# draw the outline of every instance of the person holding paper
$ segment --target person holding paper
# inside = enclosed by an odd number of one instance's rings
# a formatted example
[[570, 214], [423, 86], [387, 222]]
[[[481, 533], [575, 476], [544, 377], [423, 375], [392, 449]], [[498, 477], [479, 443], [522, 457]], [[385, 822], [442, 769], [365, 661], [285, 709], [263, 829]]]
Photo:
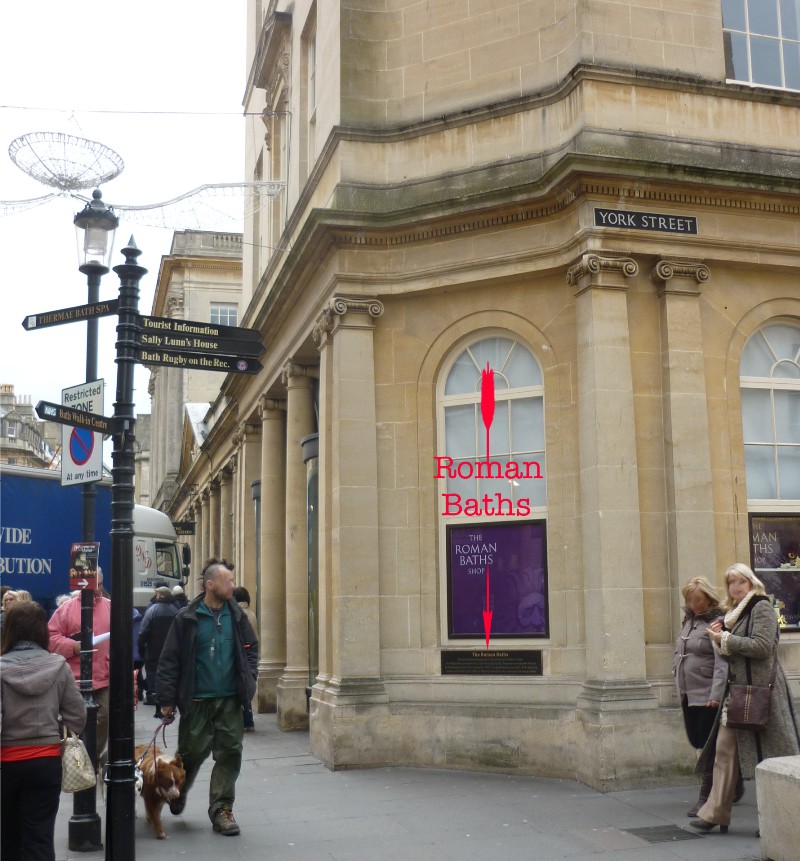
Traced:
[[[92, 657], [92, 691], [94, 699], [98, 706], [96, 732], [96, 747], [98, 768], [103, 763], [108, 737], [109, 694], [110, 616], [111, 601], [102, 594], [103, 571], [97, 567], [97, 582], [93, 604], [93, 643], [95, 651]], [[48, 624], [50, 651], [64, 656], [76, 680], [80, 682], [80, 670], [81, 592], [66, 602], [55, 611]]]

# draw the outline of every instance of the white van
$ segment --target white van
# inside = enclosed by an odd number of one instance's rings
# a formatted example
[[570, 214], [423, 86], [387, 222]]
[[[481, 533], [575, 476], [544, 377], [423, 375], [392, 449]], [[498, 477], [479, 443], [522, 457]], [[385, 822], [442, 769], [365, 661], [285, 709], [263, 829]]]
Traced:
[[[178, 554], [176, 533], [170, 519], [164, 512], [137, 504], [134, 509], [133, 526], [134, 533], [133, 554], [133, 605], [143, 614], [153, 597], [156, 583], [164, 583], [172, 589], [176, 585], [183, 585], [185, 581], [185, 572]], [[188, 564], [188, 546], [183, 544], [184, 556], [183, 563]]]

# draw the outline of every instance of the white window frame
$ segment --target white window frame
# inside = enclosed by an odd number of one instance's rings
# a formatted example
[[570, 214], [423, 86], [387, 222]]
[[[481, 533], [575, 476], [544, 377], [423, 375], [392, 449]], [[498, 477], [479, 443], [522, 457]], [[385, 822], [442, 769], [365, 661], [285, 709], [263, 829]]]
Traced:
[[[785, 510], [789, 511], [800, 510], [800, 498], [781, 498], [780, 493], [780, 472], [778, 466], [778, 451], [781, 446], [796, 446], [800, 448], [800, 435], [796, 443], [778, 443], [776, 435], [776, 421], [774, 409], [774, 398], [770, 397], [772, 442], [750, 441], [744, 438], [744, 416], [742, 417], [743, 427], [743, 446], [759, 445], [773, 449], [773, 465], [777, 495], [773, 498], [752, 498], [748, 487], [748, 511], [753, 512], [761, 512]], [[800, 378], [748, 376], [743, 375], [740, 368], [740, 389], [800, 392]], [[797, 329], [800, 340], [800, 327], [793, 322], [778, 320], [773, 320], [760, 328], [749, 337], [748, 344], [753, 338], [762, 337], [769, 341], [767, 333], [771, 326], [782, 325]], [[797, 365], [800, 360], [800, 355], [793, 358], [779, 356], [773, 366], [781, 362], [792, 361]], [[746, 465], [746, 449], [743, 454]]]
[[[461, 341], [444, 364], [438, 378], [436, 392], [437, 444], [436, 455], [446, 455], [445, 420], [445, 407], [477, 403], [480, 412], [480, 385], [474, 394], [445, 395], [445, 388], [450, 373], [462, 354], [482, 341], [497, 338], [513, 341], [517, 346], [525, 350], [538, 363], [543, 382], [537, 385], [496, 391], [496, 401], [538, 397], [542, 399], [542, 420], [545, 446], [542, 467], [543, 476], [542, 481], [547, 482], [546, 411], [543, 368], [533, 350], [519, 338], [507, 330], [487, 330], [475, 334], [467, 342]], [[478, 638], [450, 637], [448, 631], [448, 565], [447, 526], [466, 525], [472, 522], [486, 523], [510, 521], [508, 516], [482, 516], [478, 518], [462, 515], [447, 517], [442, 516], [442, 494], [447, 492], [447, 478], [438, 478], [436, 482], [437, 497], [435, 510], [438, 520], [440, 639], [441, 647], [485, 647], [485, 641]], [[521, 637], [513, 639], [513, 648], [542, 648], [552, 644], [552, 625], [549, 637]], [[529, 520], [547, 520], [547, 504], [540, 506], [531, 506], [530, 514], [518, 519], [522, 522]], [[485, 438], [476, 451], [485, 453]], [[503, 639], [503, 643], [506, 648], [512, 647], [510, 641]], [[479, 440], [483, 427], [482, 422], [477, 429]], [[515, 460], [515, 452], [511, 449], [510, 457]], [[436, 460], [432, 466], [436, 476]]]
[[[756, 32], [752, 30], [750, 18], [750, 5], [748, 0], [743, 0], [744, 4], [745, 24], [743, 29], [725, 26], [724, 15], [725, 0], [723, 0], [723, 48], [727, 70], [729, 60], [732, 68], [733, 62], [733, 52], [731, 48], [729, 58], [729, 45], [728, 34], [737, 34], [744, 37], [747, 54], [747, 78], [726, 77], [726, 82], [778, 89], [782, 89], [792, 92], [800, 92], [800, 83], [795, 87], [786, 86], [786, 69], [785, 52], [788, 47], [792, 47], [800, 56], [800, 38], [791, 38], [783, 35], [783, 24], [780, 0], [757, 0], [763, 9], [769, 3], [774, 4], [778, 25], [778, 35], [773, 35]], [[778, 43], [781, 80], [780, 84], [762, 82], [753, 79], [752, 54], [752, 38], [773, 40]]]
[[[211, 302], [210, 307], [209, 319], [211, 324], [215, 325], [238, 326], [238, 303]], [[230, 323], [232, 311], [235, 319]], [[221, 312], [224, 312], [225, 319], [223, 321]], [[215, 322], [215, 311], [217, 319]]]

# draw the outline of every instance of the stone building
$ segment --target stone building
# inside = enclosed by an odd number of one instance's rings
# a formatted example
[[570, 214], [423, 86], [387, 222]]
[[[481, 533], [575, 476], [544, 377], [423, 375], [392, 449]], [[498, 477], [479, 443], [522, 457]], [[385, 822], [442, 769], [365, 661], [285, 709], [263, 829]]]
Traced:
[[224, 377], [199, 430], [184, 435], [184, 458], [158, 474], [175, 474], [175, 489], [161, 497], [175, 520], [196, 520], [195, 557], [231, 546], [239, 576], [257, 596], [260, 633], [259, 708], [276, 711], [281, 728], [309, 726], [312, 752], [333, 768], [396, 764], [495, 769], [578, 778], [596, 787], [629, 788], [688, 773], [694, 766], [672, 687], [671, 662], [681, 615], [679, 585], [697, 574], [717, 582], [732, 561], [751, 562], [783, 608], [782, 658], [797, 697], [800, 666], [797, 557], [800, 553], [800, 200], [800, 40], [792, 4], [748, 5], [709, 0], [526, 0], [391, 0], [375, 4], [363, 0], [249, 0], [246, 179], [285, 182], [283, 193], [254, 208], [244, 230], [242, 326], [260, 331], [266, 349], [259, 374]]
[[30, 395], [16, 395], [14, 384], [0, 384], [0, 464], [56, 469], [60, 467], [61, 426], [52, 422], [40, 421], [35, 415]]
[[[169, 254], [161, 260], [151, 314], [156, 317], [170, 317], [235, 325], [241, 313], [241, 235], [197, 230], [175, 231]], [[140, 498], [147, 496], [149, 505], [163, 509], [169, 506], [176, 488], [176, 481], [180, 468], [181, 446], [186, 403], [202, 402], [206, 408], [219, 394], [220, 376], [214, 373], [175, 367], [150, 366], [151, 375], [148, 389], [151, 396], [152, 412], [147, 430], [150, 452], [146, 462], [141, 462]]]

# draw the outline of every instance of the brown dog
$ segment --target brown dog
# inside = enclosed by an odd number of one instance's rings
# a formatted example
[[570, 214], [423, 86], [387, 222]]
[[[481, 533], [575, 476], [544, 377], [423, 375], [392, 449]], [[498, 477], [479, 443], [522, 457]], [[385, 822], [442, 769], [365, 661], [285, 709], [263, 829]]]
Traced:
[[[155, 744], [139, 745], [135, 748], [136, 759], [143, 778], [141, 793], [145, 805], [146, 819], [151, 825], [157, 838], [162, 839], [166, 837], [162, 822], [161, 815], [164, 804], [176, 801], [183, 790], [185, 782], [185, 773], [180, 754], [170, 760]], [[144, 753], [144, 758], [139, 764], [139, 760]]]

